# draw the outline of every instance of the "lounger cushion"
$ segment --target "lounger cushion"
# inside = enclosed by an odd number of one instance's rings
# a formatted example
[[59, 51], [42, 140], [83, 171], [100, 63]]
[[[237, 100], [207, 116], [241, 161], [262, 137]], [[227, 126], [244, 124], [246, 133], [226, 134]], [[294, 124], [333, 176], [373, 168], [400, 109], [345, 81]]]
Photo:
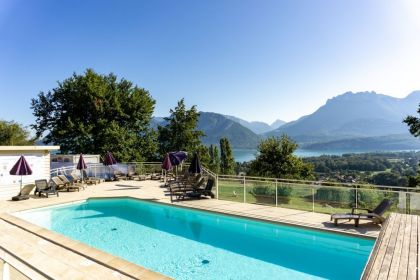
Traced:
[[354, 219], [359, 218], [359, 215], [349, 214], [332, 214], [331, 217], [331, 219]]

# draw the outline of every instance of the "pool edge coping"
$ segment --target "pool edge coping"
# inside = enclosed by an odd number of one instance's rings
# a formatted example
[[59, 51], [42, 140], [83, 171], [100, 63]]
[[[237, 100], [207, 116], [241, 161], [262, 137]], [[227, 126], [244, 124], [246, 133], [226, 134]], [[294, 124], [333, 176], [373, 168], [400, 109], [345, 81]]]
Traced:
[[[195, 205], [191, 205], [168, 201], [157, 199], [147, 199], [130, 196], [93, 196], [83, 199], [78, 199], [62, 203], [55, 203], [50, 205], [30, 208], [17, 211], [0, 213], [0, 219], [30, 233], [47, 240], [67, 250], [92, 260], [106, 267], [119, 272], [126, 276], [136, 279], [173, 279], [156, 271], [148, 269], [124, 259], [65, 236], [34, 224], [21, 218], [15, 214], [47, 208], [52, 208], [86, 202], [91, 199], [101, 200], [102, 199], [130, 199], [148, 202], [177, 208], [188, 209], [205, 212], [246, 219], [273, 224], [291, 226], [308, 229], [316, 231], [331, 233], [348, 236], [372, 240], [376, 240], [362, 273], [363, 276], [377, 244], [378, 236], [352, 232], [347, 232], [340, 229], [318, 227], [307, 223], [299, 223], [282, 219], [274, 219], [264, 216], [220, 209], [214, 209]], [[68, 244], [76, 245], [83, 250], [78, 250], [71, 248]], [[381, 227], [379, 234], [380, 235], [384, 227]], [[115, 264], [110, 264], [110, 259]], [[148, 275], [143, 278], [146, 273]]]
[[[70, 238], [61, 234], [34, 224], [10, 213], [0, 213], [0, 219], [7, 223], [12, 225], [48, 241], [64, 249], [91, 260], [103, 266], [120, 273], [125, 276], [135, 279], [173, 279], [156, 271], [151, 270], [122, 258], [111, 254], [99, 249], [95, 248], [84, 243]], [[30, 266], [25, 260], [21, 260], [25, 265]], [[38, 207], [33, 209], [47, 208], [52, 206], [48, 206], [46, 207]], [[29, 211], [32, 209], [27, 209], [25, 211]], [[66, 205], [70, 203], [62, 203]]]

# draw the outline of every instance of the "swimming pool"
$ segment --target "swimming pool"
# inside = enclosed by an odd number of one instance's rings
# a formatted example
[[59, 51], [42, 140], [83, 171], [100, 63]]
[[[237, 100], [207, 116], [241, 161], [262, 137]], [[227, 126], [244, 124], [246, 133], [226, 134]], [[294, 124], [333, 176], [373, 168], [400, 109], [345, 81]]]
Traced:
[[16, 215], [26, 220], [142, 266], [176, 279], [359, 279], [374, 244], [373, 240], [296, 227], [263, 222], [202, 211], [188, 209], [128, 198], [113, 198], [109, 199], [90, 199], [84, 202], [17, 213]]

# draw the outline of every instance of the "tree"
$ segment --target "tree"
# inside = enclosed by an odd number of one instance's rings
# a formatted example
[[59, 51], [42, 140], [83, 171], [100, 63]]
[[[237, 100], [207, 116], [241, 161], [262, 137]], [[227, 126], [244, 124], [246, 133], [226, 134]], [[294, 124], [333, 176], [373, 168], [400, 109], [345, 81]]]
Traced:
[[[416, 137], [419, 137], [420, 135], [420, 119], [419, 117], [411, 116], [407, 116], [404, 120], [404, 121], [409, 127], [410, 133]], [[420, 103], [417, 112], [420, 116]]]
[[220, 148], [221, 152], [220, 161], [220, 170], [221, 174], [235, 174], [235, 168], [236, 164], [233, 155], [231, 146], [229, 140], [226, 138], [221, 138], [220, 141]]
[[46, 133], [45, 142], [59, 145], [62, 153], [84, 153], [103, 154], [108, 150], [113, 152], [118, 161], [126, 161], [131, 160], [138, 161], [153, 158], [156, 152], [155, 136], [149, 127], [155, 103], [147, 90], [137, 87], [131, 82], [124, 79], [118, 80], [115, 74], [101, 75], [88, 68], [83, 75], [73, 74], [70, 78], [58, 83], [57, 87], [46, 93], [40, 92], [37, 99], [32, 99], [32, 107], [37, 122], [31, 126], [36, 130], [37, 138]]
[[26, 145], [34, 145], [36, 139], [30, 139], [29, 135], [29, 131], [21, 125], [13, 121], [8, 121], [0, 120], [0, 145], [10, 146], [11, 145], [15, 145], [19, 146]]
[[[209, 167], [210, 159], [209, 147], [208, 147], [204, 145], [200, 144], [196, 149], [195, 151], [199, 156], [200, 161], [202, 166], [207, 167]], [[192, 157], [189, 158], [192, 159]]]
[[[404, 121], [409, 127], [409, 129], [410, 133], [416, 137], [419, 137], [420, 135], [420, 118], [413, 116], [407, 116], [405, 120]], [[420, 169], [419, 167], [417, 176], [415, 179], [411, 179], [410, 184], [412, 185], [416, 185], [420, 183]], [[420, 103], [417, 112], [420, 116]], [[420, 162], [419, 165], [420, 167]]]
[[158, 140], [160, 147], [159, 149], [162, 156], [163, 155], [171, 151], [186, 151], [191, 154], [200, 146], [201, 142], [200, 138], [205, 134], [201, 131], [196, 129], [200, 114], [194, 106], [187, 110], [183, 99], [181, 99], [175, 108], [170, 110], [170, 116], [164, 118], [166, 122], [166, 126], [158, 126]]
[[220, 157], [218, 149], [216, 145], [210, 145], [209, 150], [210, 161], [208, 166], [210, 170], [217, 174], [220, 172]]
[[254, 175], [270, 177], [296, 179], [313, 179], [313, 168], [312, 164], [304, 162], [301, 158], [296, 157], [293, 153], [297, 149], [298, 145], [286, 135], [282, 135], [280, 138], [276, 137], [271, 137], [261, 141], [258, 147], [259, 152], [255, 160], [251, 162], [251, 171]]
[[404, 177], [399, 176], [399, 175], [392, 172], [380, 172], [375, 174], [370, 178], [370, 182], [376, 185], [393, 186], [407, 186], [408, 184], [408, 179]]

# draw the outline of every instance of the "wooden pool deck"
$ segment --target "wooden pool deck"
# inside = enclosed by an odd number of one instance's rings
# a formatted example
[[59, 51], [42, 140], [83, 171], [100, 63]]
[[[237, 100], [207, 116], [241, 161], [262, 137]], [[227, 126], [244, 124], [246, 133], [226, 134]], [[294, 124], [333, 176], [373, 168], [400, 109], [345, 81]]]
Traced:
[[100, 198], [115, 197], [130, 197], [156, 201], [156, 202], [204, 210], [280, 223], [290, 224], [341, 233], [350, 234], [376, 239], [382, 227], [364, 224], [356, 228], [352, 222], [341, 223], [337, 228], [330, 221], [330, 215], [284, 208], [211, 199], [194, 200], [171, 203], [169, 196], [162, 184], [156, 181], [120, 181], [118, 182], [107, 182], [92, 186], [80, 192], [61, 192], [59, 197], [54, 196], [47, 198], [32, 197], [25, 201], [0, 201], [0, 268], [6, 264], [10, 265], [10, 271], [18, 271], [30, 279], [168, 279], [164, 276], [159, 274], [66, 237], [26, 222], [13, 215], [14, 212], [78, 201], [94, 197]]
[[416, 280], [420, 279], [419, 274], [420, 260], [419, 256], [420, 216], [392, 213], [389, 217], [376, 242], [375, 247], [372, 253], [362, 278], [364, 280], [389, 279], [399, 279]]

